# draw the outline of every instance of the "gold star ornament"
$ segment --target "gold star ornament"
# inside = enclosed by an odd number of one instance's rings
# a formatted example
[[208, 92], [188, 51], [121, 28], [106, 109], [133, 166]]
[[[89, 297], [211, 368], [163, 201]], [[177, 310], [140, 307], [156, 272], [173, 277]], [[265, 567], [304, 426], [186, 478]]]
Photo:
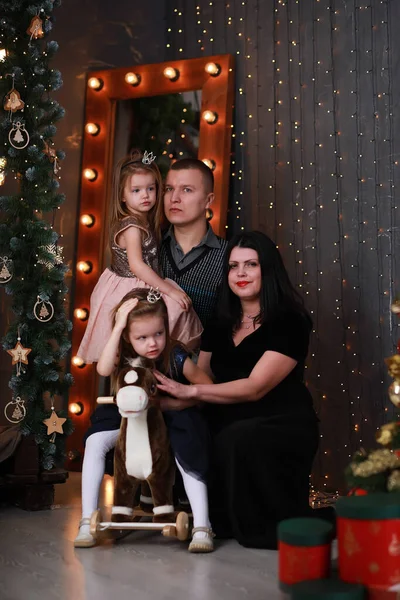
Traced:
[[28, 364], [28, 360], [27, 357], [29, 353], [30, 353], [32, 349], [30, 348], [24, 348], [20, 342], [19, 340], [12, 350], [7, 350], [7, 353], [11, 355], [12, 357], [12, 365], [18, 364], [19, 363]]
[[49, 418], [42, 421], [47, 427], [47, 435], [58, 433], [63, 434], [63, 425], [67, 418], [61, 418], [57, 415], [55, 411], [53, 410]]

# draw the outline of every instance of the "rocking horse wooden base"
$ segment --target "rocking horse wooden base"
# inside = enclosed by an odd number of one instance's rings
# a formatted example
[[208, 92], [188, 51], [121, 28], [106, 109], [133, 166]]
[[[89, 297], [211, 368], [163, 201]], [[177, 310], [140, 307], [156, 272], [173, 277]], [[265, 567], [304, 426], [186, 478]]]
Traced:
[[189, 536], [189, 517], [187, 513], [183, 512], [179, 512], [176, 517], [176, 522], [166, 523], [143, 522], [138, 520], [144, 517], [149, 517], [149, 513], [144, 511], [135, 510], [132, 521], [126, 522], [122, 522], [102, 521], [101, 510], [97, 510], [92, 513], [90, 525], [90, 533], [97, 542], [101, 533], [108, 531], [110, 532], [143, 530], [152, 531], [160, 531], [165, 537], [175, 537], [181, 541], [186, 541]]

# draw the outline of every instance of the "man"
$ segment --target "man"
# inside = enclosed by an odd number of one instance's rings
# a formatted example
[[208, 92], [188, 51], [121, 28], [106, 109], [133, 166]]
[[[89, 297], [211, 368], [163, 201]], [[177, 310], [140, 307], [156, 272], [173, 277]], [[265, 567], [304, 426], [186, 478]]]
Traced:
[[[210, 207], [214, 199], [214, 179], [212, 171], [200, 160], [187, 158], [176, 161], [171, 167], [165, 180], [164, 207], [166, 216], [171, 225], [164, 237], [161, 248], [160, 259], [163, 276], [172, 279], [184, 290], [191, 299], [195, 310], [204, 326], [214, 313], [219, 287], [222, 281], [223, 263], [227, 242], [215, 235], [206, 218], [206, 209]], [[181, 478], [178, 473], [174, 489], [175, 500], [184, 508], [188, 503]]]
[[210, 207], [214, 199], [214, 179], [212, 171], [201, 160], [187, 158], [176, 161], [168, 172], [165, 183], [164, 206], [166, 216], [171, 225], [164, 237], [161, 249], [160, 261], [163, 275], [175, 281], [191, 298], [195, 310], [204, 326], [213, 314], [222, 277], [223, 263], [227, 242], [215, 235], [206, 218], [206, 209]]

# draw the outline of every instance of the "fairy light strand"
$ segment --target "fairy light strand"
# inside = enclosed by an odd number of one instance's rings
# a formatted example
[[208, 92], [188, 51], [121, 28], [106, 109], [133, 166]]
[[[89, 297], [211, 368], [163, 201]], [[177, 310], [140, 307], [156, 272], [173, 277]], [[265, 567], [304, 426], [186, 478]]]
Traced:
[[[390, 50], [392, 47], [392, 42], [390, 24], [392, 19], [390, 10], [391, 6], [386, 0], [386, 9], [385, 14], [386, 28], [388, 71], [388, 101], [389, 123], [389, 146], [390, 150], [389, 171], [389, 178], [391, 194], [390, 229], [390, 253], [389, 268], [390, 272], [389, 276], [390, 286], [390, 306], [393, 301], [394, 274], [397, 273], [396, 264], [395, 239], [396, 209], [396, 191], [394, 171], [394, 159], [395, 155], [394, 148], [393, 102], [393, 88], [392, 84], [393, 78], [392, 54]], [[398, 318], [391, 313], [389, 322], [390, 334], [391, 344], [397, 347], [398, 327], [393, 328], [393, 321]], [[394, 416], [394, 410], [391, 406], [391, 411]]]
[[[360, 122], [360, 62], [359, 27], [358, 12], [356, 9], [356, 4], [357, 0], [354, 0], [354, 9], [353, 32], [355, 44], [354, 54], [355, 88], [355, 114], [356, 136], [356, 147], [357, 157], [356, 166], [357, 212], [357, 241], [356, 266], [357, 312], [356, 328], [357, 342], [356, 365], [357, 381], [358, 381], [356, 397], [358, 400], [357, 413], [360, 414], [361, 407], [360, 400], [362, 393], [362, 382], [360, 386], [361, 357], [359, 350], [361, 346], [361, 324], [360, 320], [361, 288], [360, 274], [362, 257], [362, 245], [360, 235], [362, 230], [363, 214], [363, 195], [360, 184], [363, 175], [361, 123]], [[354, 396], [350, 401], [349, 419], [351, 432], [355, 426], [354, 411]], [[354, 451], [354, 447], [352, 443], [350, 447], [349, 459]]]
[[295, 266], [296, 284], [298, 286], [297, 281], [298, 271], [296, 267], [296, 228], [295, 228], [297, 221], [296, 208], [296, 204], [295, 200], [298, 195], [298, 182], [297, 175], [295, 172], [295, 162], [294, 158], [295, 152], [294, 143], [295, 137], [293, 131], [292, 80], [292, 72], [291, 68], [292, 60], [292, 50], [290, 32], [290, 5], [289, 2], [287, 6], [286, 23], [286, 28], [288, 49], [287, 56], [287, 73], [288, 79], [287, 83], [288, 97], [289, 131], [290, 135], [289, 142], [289, 154], [291, 181], [292, 213], [292, 219], [294, 226], [291, 230], [291, 247], [293, 251], [293, 262]]
[[[313, 324], [314, 334], [311, 339], [316, 341], [312, 345], [312, 350], [311, 354], [312, 362], [315, 366], [313, 373], [313, 379], [315, 382], [315, 397], [317, 413], [321, 415], [322, 411], [323, 395], [320, 390], [317, 379], [321, 369], [320, 334], [319, 336], [320, 326], [319, 318], [320, 312], [319, 294], [318, 290], [321, 284], [320, 280], [319, 245], [320, 219], [320, 208], [318, 195], [320, 187], [318, 164], [318, 146], [317, 141], [319, 137], [317, 113], [317, 88], [319, 79], [317, 65], [316, 16], [317, 5], [313, 2], [312, 11], [312, 47], [313, 79], [312, 84], [313, 106], [313, 141], [314, 193], [314, 211], [315, 218], [312, 238], [314, 243], [311, 246], [315, 263], [315, 276], [316, 280], [313, 288], [315, 292], [312, 299], [313, 301], [311, 312], [313, 320]], [[322, 451], [318, 453], [318, 473], [315, 474], [315, 479], [322, 477], [323, 469], [323, 456]], [[311, 260], [307, 266], [308, 270], [311, 265]]]
[[[304, 295], [308, 295], [308, 287], [305, 278], [305, 230], [305, 214], [304, 203], [307, 207], [308, 202], [303, 191], [305, 191], [305, 159], [304, 136], [300, 134], [300, 180], [301, 192], [300, 196], [301, 234], [301, 254], [299, 264], [302, 268], [299, 268], [300, 277], [303, 293]], [[297, 2], [297, 29], [298, 51], [299, 66], [298, 71], [298, 88], [300, 124], [300, 131], [302, 131], [305, 116], [303, 112], [303, 83], [304, 79], [303, 68], [303, 46], [301, 42], [301, 32], [300, 25], [302, 13], [302, 5]], [[311, 188], [311, 185], [306, 188]]]
[[[375, 46], [371, 53], [368, 29], [372, 4], [353, 0], [350, 10], [355, 14], [350, 23], [339, 0], [313, 0], [310, 5], [293, 0], [274, 0], [272, 15], [255, 0], [198, 0], [194, 10], [184, 7], [182, 0], [176, 0], [175, 5], [185, 18], [173, 15], [174, 26], [187, 29], [182, 33], [169, 31], [174, 59], [178, 55], [181, 39], [185, 39], [184, 52], [200, 57], [212, 52], [233, 54], [235, 58], [235, 125], [232, 130], [230, 226], [237, 232], [253, 217], [253, 226], [258, 225], [275, 239], [289, 270], [296, 269], [295, 284], [300, 287], [314, 322], [307, 375], [318, 413], [322, 416], [320, 447], [315, 477], [319, 488], [328, 490], [333, 472], [340, 480], [340, 472], [362, 440], [369, 443], [375, 424], [371, 426], [371, 418], [380, 419], [379, 408], [386, 403], [386, 389], [381, 394], [376, 375], [380, 375], [388, 328], [394, 343], [398, 327], [386, 322], [388, 301], [392, 298], [396, 256], [392, 251], [396, 239], [395, 186], [398, 174], [394, 158], [393, 73], [392, 56], [384, 54], [384, 45], [391, 47], [391, 5], [384, 0], [374, 3]], [[379, 260], [386, 274], [379, 282], [379, 306], [384, 312], [385, 323], [369, 322], [377, 338], [375, 347], [366, 347], [365, 317], [369, 315], [371, 301], [378, 303], [375, 292], [376, 272], [368, 266], [377, 262], [369, 247], [375, 248], [375, 239], [382, 256]], [[332, 329], [333, 355], [338, 376], [335, 381], [327, 368], [326, 328]], [[381, 121], [374, 122], [375, 135], [367, 135], [372, 123], [371, 72], [385, 68], [385, 77], [375, 76], [374, 107]], [[350, 433], [333, 431], [328, 422], [336, 405], [340, 411], [340, 421]], [[391, 209], [388, 214], [371, 202], [372, 186], [376, 184], [375, 195]], [[391, 227], [390, 238], [379, 239], [379, 232], [373, 221], [377, 217], [381, 226]], [[272, 28], [270, 41], [264, 41], [265, 27]], [[383, 143], [384, 129], [377, 127], [383, 120], [389, 131]], [[325, 178], [324, 170], [331, 164], [332, 177]], [[340, 137], [338, 129], [353, 124]], [[356, 150], [354, 170], [350, 165]], [[375, 183], [372, 165], [375, 158]], [[332, 242], [335, 246], [331, 265]], [[352, 75], [346, 77], [347, 65]], [[265, 58], [269, 61], [265, 75]], [[349, 115], [342, 112], [350, 106]]]

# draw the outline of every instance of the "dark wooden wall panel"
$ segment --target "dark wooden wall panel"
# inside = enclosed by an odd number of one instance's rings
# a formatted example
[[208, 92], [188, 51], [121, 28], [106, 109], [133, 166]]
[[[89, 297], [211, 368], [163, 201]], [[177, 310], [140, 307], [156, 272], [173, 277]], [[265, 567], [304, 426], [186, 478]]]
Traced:
[[[301, 2], [294, 0], [197, 0], [195, 19], [189, 6], [183, 16], [186, 43], [181, 54], [186, 58], [213, 53], [232, 53], [236, 61], [235, 119], [232, 134], [232, 183], [227, 236], [244, 229], [259, 228], [277, 241], [290, 274], [315, 319], [306, 376], [321, 420], [321, 450], [315, 466], [315, 483], [318, 488], [335, 489], [343, 485], [343, 470], [352, 454], [360, 445], [373, 446], [376, 428], [395, 413], [387, 397], [388, 376], [382, 359], [394, 352], [398, 334], [397, 320], [390, 314], [390, 305], [399, 289], [396, 254], [399, 248], [399, 219], [397, 205], [400, 154], [399, 81], [396, 77], [400, 54], [400, 4], [394, 0], [324, 0]], [[172, 41], [179, 22], [173, 10], [177, 3], [167, 0], [167, 23]], [[168, 51], [175, 58], [179, 49], [173, 40]], [[200, 28], [202, 43], [197, 43]]]

